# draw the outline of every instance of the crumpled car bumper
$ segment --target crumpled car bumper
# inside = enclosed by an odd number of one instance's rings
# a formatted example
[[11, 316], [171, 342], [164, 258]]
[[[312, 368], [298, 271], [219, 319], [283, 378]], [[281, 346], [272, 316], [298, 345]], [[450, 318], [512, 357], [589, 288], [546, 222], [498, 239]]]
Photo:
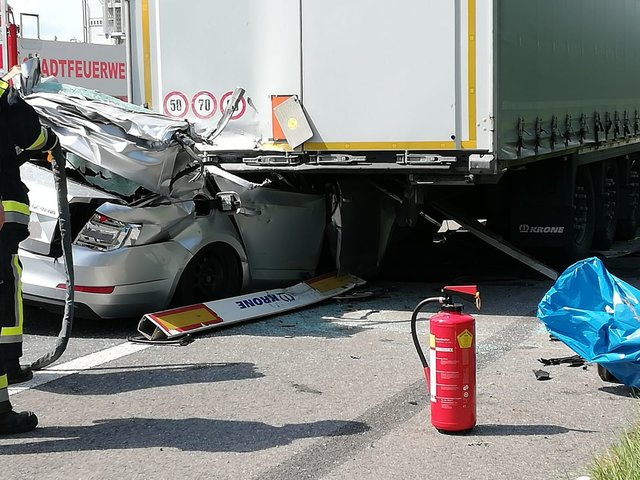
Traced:
[[[74, 245], [73, 252], [76, 292], [75, 290], [75, 305], [82, 305], [80, 312], [88, 310], [93, 314], [105, 319], [123, 317], [138, 317], [147, 312], [151, 304], [160, 309], [168, 306], [178, 278], [182, 269], [193, 255], [178, 243], [170, 241], [131, 248], [123, 248], [109, 252], [102, 252]], [[66, 282], [64, 263], [60, 260], [20, 250], [20, 257], [23, 264], [23, 294], [25, 299], [55, 306], [63, 306], [65, 298], [65, 287], [57, 288]]]

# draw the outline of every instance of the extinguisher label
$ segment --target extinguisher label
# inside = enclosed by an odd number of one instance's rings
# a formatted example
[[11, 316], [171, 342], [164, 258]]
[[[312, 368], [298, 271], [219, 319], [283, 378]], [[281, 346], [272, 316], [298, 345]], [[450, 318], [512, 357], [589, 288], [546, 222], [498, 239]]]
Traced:
[[469, 330], [464, 330], [464, 331], [460, 333], [457, 337], [458, 344], [460, 348], [464, 349], [471, 348], [473, 343], [473, 336]]
[[430, 342], [430, 348], [435, 348], [436, 346], [436, 338], [434, 334], [430, 334], [429, 338]]

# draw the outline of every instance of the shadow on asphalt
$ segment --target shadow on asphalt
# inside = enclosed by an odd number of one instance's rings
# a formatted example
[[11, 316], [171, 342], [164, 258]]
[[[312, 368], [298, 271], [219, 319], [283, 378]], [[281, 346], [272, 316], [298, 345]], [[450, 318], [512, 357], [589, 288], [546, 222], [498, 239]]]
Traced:
[[[471, 283], [481, 285], [530, 285], [540, 281], [553, 282], [538, 273], [469, 234], [454, 234], [446, 244], [434, 244], [418, 231], [401, 242], [393, 244], [381, 265], [380, 271], [369, 282], [365, 288], [375, 287], [377, 281], [428, 282], [436, 295], [442, 285]], [[259, 320], [203, 333], [203, 336], [220, 335], [225, 336], [238, 334], [281, 337], [294, 336], [310, 336], [330, 339], [350, 337], [362, 331], [361, 327], [341, 325], [319, 317], [314, 313], [315, 305], [295, 311], [297, 320], [280, 317]], [[138, 335], [137, 328], [139, 318], [132, 318], [105, 320], [80, 318], [76, 316], [73, 326], [73, 338], [123, 339]], [[27, 304], [25, 308], [25, 334], [56, 336], [60, 329], [62, 312], [56, 313]], [[637, 254], [624, 257], [605, 259], [606, 267], [614, 274], [624, 279], [637, 273]], [[347, 310], [358, 310], [376, 305], [376, 298], [358, 301], [326, 302], [325, 315], [339, 317]], [[422, 296], [416, 297], [416, 305], [429, 291]], [[393, 296], [394, 291], [388, 291], [384, 296]], [[486, 303], [482, 311], [490, 312]], [[535, 304], [531, 309], [535, 316]]]
[[369, 426], [362, 422], [333, 420], [327, 420], [298, 424], [287, 424], [280, 427], [252, 421], [233, 421], [199, 418], [171, 419], [125, 418], [99, 420], [88, 426], [41, 427], [30, 433], [13, 436], [17, 439], [33, 438], [33, 442], [5, 445], [0, 450], [0, 455], [10, 455], [131, 449], [156, 447], [162, 449], [178, 449], [182, 451], [215, 452], [253, 452], [290, 444], [296, 440], [306, 438], [343, 436], [360, 434], [369, 430]]
[[[138, 334], [137, 329], [139, 318], [131, 318], [104, 320], [88, 319], [84, 318], [74, 317], [73, 322], [73, 337], [80, 338], [125, 338]], [[24, 312], [24, 333], [27, 334], [49, 336], [57, 336], [61, 326], [63, 314], [46, 310], [29, 305], [25, 305]]]
[[541, 436], [563, 434], [571, 432], [588, 433], [594, 433], [594, 430], [575, 429], [554, 425], [539, 424], [531, 425], [495, 424], [483, 424], [478, 426], [467, 436]]
[[116, 395], [121, 393], [165, 386], [170, 386], [252, 379], [264, 377], [264, 375], [256, 370], [255, 363], [205, 363], [203, 364], [188, 364], [155, 366], [142, 366], [103, 368], [97, 367], [91, 369], [91, 373], [79, 373], [33, 388], [51, 393], [67, 395]]
[[599, 391], [619, 396], [633, 398], [640, 398], [640, 389], [637, 388], [627, 387], [623, 385], [616, 385], [614, 386], [608, 386], [600, 387]]
[[448, 236], [446, 242], [438, 244], [431, 243], [429, 236], [417, 229], [401, 241], [391, 244], [381, 264], [379, 276], [384, 279], [405, 281], [455, 283], [468, 282], [471, 278], [474, 283], [480, 279], [484, 282], [496, 279], [510, 280], [534, 279], [539, 280], [545, 278], [535, 270], [515, 260], [511, 257], [475, 237], [469, 233], [459, 233]]

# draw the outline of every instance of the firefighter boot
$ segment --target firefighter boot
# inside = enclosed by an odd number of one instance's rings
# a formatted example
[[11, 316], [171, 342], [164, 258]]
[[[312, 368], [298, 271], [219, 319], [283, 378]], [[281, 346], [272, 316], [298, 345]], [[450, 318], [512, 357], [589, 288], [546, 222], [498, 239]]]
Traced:
[[21, 366], [18, 359], [14, 359], [5, 363], [5, 367], [7, 374], [8, 382], [10, 385], [25, 382], [33, 378], [33, 373], [32, 369], [28, 366]]
[[38, 423], [38, 418], [34, 413], [26, 411], [27, 412], [16, 412], [12, 410], [8, 412], [0, 414], [0, 435], [8, 435], [27, 432], [34, 430]]

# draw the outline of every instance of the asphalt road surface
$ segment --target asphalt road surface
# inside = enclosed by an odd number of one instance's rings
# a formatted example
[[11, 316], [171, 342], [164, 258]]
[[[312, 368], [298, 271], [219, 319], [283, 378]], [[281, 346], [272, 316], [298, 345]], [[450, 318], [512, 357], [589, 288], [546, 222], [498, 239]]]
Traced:
[[[594, 454], [601, 453], [638, 420], [637, 399], [627, 388], [601, 381], [594, 366], [572, 368], [565, 365], [545, 367], [552, 379], [539, 382], [532, 371], [542, 367], [538, 359], [572, 354], [563, 344], [551, 341], [535, 314], [536, 306], [552, 282], [473, 241], [462, 241], [437, 254], [418, 247], [405, 259], [404, 271], [398, 258], [367, 286], [383, 295], [356, 301], [332, 301], [282, 316], [204, 334], [187, 346], [149, 346], [126, 340], [136, 333], [137, 319], [108, 322], [77, 320], [68, 350], [56, 364], [36, 374], [32, 381], [10, 391], [15, 408], [35, 410], [40, 419], [40, 427], [32, 433], [0, 438], [1, 478], [18, 479], [377, 479], [574, 479], [584, 473]], [[468, 435], [443, 435], [430, 426], [428, 401], [420, 363], [410, 337], [409, 318], [417, 303], [451, 281], [478, 283], [483, 299], [483, 310], [473, 314], [477, 321], [478, 365], [478, 426]], [[29, 307], [26, 320], [25, 361], [33, 361], [54, 346], [60, 316]], [[606, 261], [609, 271], [640, 287], [640, 257], [631, 255]]]

